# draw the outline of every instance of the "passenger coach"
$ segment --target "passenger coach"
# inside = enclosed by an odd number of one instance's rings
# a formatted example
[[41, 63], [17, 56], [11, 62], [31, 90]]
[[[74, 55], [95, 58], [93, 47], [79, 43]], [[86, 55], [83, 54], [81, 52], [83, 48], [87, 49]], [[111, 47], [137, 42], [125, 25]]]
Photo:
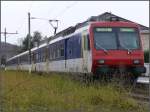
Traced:
[[132, 73], [132, 76], [136, 78], [139, 74], [147, 72], [144, 66], [144, 58], [141, 40], [141, 37], [139, 31], [138, 25], [130, 22], [112, 21], [107, 21], [105, 22], [90, 22], [83, 26], [77, 27], [71, 27], [55, 35], [51, 41], [47, 44], [43, 44], [38, 47], [31, 49], [32, 59], [31, 57], [32, 62], [29, 65], [29, 52], [27, 51], [8, 59], [7, 64], [7, 69], [14, 69], [27, 70], [31, 69], [33, 71], [52, 72], [50, 71], [57, 72], [69, 72], [84, 73], [89, 74], [93, 76], [101, 76], [101, 74], [112, 74], [118, 71], [127, 72]]

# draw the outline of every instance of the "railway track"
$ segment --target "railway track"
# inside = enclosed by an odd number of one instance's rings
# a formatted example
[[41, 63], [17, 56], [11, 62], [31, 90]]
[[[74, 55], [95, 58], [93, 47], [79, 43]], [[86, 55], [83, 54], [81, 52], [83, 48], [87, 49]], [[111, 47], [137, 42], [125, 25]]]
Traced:
[[130, 92], [129, 95], [133, 98], [137, 100], [144, 101], [145, 102], [149, 102], [150, 101], [149, 92], [149, 77], [139, 77], [133, 86], [133, 87]]
[[138, 78], [137, 81], [133, 87], [133, 89], [130, 95], [132, 97], [138, 100], [143, 101], [150, 102], [150, 95], [149, 91], [150, 93], [149, 88], [150, 83], [149, 74], [150, 76], [149, 71], [150, 73], [149, 67], [149, 63], [144, 63], [145, 68], [146, 66], [147, 71], [143, 76]]
[[146, 102], [149, 102], [149, 97], [141, 94], [134, 93], [133, 92], [130, 96], [135, 99], [138, 100]]

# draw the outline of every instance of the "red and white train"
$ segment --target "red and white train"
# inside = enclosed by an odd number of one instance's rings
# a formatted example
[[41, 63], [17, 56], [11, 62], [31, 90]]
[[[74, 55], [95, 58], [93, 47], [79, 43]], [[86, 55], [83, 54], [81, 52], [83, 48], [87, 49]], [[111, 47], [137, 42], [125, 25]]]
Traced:
[[24, 52], [13, 57], [7, 60], [7, 69], [14, 69], [27, 70], [31, 69], [32, 71], [53, 72], [70, 72], [91, 74], [93, 76], [99, 76], [102, 74], [113, 73], [118, 70], [122, 70], [126, 72], [132, 73], [132, 75], [136, 77], [142, 73], [146, 73], [146, 69], [144, 66], [144, 55], [142, 47], [142, 43], [138, 25], [134, 23], [129, 22], [113, 21], [106, 21], [104, 22], [89, 22], [84, 25], [79, 27], [75, 26], [76, 27], [71, 27], [55, 35], [53, 39], [47, 44], [47, 43], [31, 49], [32, 58], [31, 59], [31, 63], [29, 63], [29, 51]]

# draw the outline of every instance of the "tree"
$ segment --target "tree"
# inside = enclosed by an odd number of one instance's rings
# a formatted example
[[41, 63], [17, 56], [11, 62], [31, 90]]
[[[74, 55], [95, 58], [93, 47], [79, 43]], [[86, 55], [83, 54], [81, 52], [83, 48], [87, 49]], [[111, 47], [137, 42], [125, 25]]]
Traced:
[[[24, 39], [22, 43], [21, 49], [22, 47], [22, 52], [25, 51], [29, 50], [28, 49], [29, 37], [29, 35], [27, 35]], [[32, 37], [31, 35], [31, 48], [33, 48]]]
[[6, 65], [6, 56], [4, 54], [1, 58], [1, 65]]
[[[42, 38], [41, 33], [37, 31], [35, 31], [33, 35], [32, 37], [31, 35], [31, 48], [33, 48], [35, 44], [36, 43], [37, 43], [38, 47]], [[28, 47], [29, 39], [29, 35], [27, 35], [22, 42], [21, 48], [22, 48], [21, 52], [23, 52], [29, 50]]]
[[35, 31], [32, 38], [32, 42], [34, 45], [36, 42], [38, 47], [42, 38], [41, 33], [37, 31]]

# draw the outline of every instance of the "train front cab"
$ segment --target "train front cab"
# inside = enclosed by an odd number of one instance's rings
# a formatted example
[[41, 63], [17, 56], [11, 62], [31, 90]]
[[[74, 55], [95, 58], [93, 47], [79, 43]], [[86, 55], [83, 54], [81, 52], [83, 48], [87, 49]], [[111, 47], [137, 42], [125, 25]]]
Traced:
[[114, 73], [117, 71], [132, 73], [133, 76], [136, 77], [140, 75], [141, 74], [146, 72], [146, 68], [144, 66], [144, 57], [143, 53], [141, 40], [139, 30], [137, 25], [132, 23], [122, 22], [103, 22], [99, 23], [95, 23], [91, 24], [90, 31], [90, 45], [92, 49], [92, 71], [94, 74], [95, 75], [99, 75], [103, 74]]

